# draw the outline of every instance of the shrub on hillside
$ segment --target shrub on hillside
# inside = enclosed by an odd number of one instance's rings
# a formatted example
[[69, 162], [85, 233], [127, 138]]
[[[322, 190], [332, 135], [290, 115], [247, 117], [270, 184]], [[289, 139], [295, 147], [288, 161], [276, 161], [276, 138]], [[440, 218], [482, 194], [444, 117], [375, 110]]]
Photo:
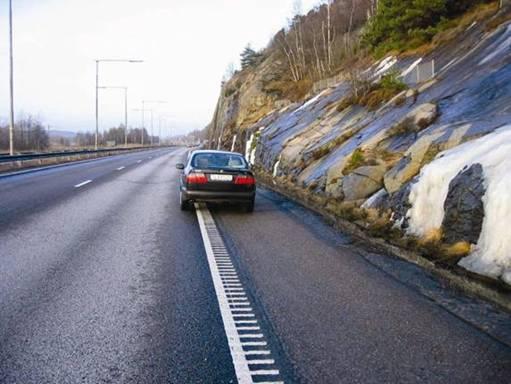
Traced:
[[372, 48], [376, 55], [380, 56], [391, 50], [396, 50], [400, 51], [411, 48], [415, 48], [430, 41], [446, 24], [447, 20], [458, 16], [476, 4], [490, 2], [486, 0], [380, 0], [376, 14], [370, 21], [364, 33], [364, 41]]

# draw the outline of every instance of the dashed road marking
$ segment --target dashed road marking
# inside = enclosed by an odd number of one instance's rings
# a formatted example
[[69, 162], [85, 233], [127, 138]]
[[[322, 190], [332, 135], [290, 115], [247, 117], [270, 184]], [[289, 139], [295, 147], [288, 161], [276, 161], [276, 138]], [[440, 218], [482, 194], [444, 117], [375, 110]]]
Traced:
[[125, 167], [125, 166], [120, 166], [122, 167], [119, 167], [115, 170], [120, 171], [126, 168]]
[[138, 160], [137, 163], [141, 163], [142, 161], [143, 160]]
[[275, 360], [271, 358], [271, 351], [257, 320], [250, 302], [246, 295], [245, 291], [211, 214], [207, 208], [196, 204], [196, 212], [211, 274], [230, 351], [238, 382], [242, 384], [262, 383], [273, 384], [284, 384], [283, 380], [279, 382], [280, 372], [276, 367]]
[[87, 180], [78, 184], [74, 185], [74, 188], [79, 188], [88, 184], [92, 182], [92, 180]]

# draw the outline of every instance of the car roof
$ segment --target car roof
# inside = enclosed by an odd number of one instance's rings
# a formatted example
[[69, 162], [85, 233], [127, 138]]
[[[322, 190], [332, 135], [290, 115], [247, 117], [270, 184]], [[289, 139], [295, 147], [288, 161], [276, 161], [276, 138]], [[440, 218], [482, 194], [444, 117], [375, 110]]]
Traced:
[[214, 150], [195, 150], [191, 152], [191, 155], [201, 153], [212, 153], [229, 154], [233, 155], [232, 154], [236, 155], [243, 156], [241, 153], [228, 151]]

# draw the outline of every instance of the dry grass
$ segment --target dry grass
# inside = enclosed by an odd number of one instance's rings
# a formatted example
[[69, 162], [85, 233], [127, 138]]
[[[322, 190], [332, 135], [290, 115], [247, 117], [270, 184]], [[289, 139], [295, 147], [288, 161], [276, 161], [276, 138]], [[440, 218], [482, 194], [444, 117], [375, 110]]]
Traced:
[[366, 106], [370, 110], [374, 110], [384, 103], [389, 101], [404, 90], [407, 89], [407, 85], [400, 80], [397, 73], [389, 73], [381, 78], [378, 84], [371, 87], [367, 92], [362, 94], [358, 99], [353, 101], [361, 105]]
[[340, 146], [352, 137], [354, 133], [351, 129], [347, 131], [333, 140], [325, 144], [314, 151], [311, 158], [315, 161], [329, 154], [334, 149]]
[[403, 237], [403, 233], [399, 229], [394, 226], [392, 222], [388, 216], [383, 216], [374, 220], [368, 224], [367, 228], [367, 232], [371, 237], [382, 238], [387, 240], [394, 241]]
[[304, 79], [296, 82], [289, 80], [276, 80], [268, 82], [264, 85], [263, 90], [268, 93], [276, 93], [279, 97], [287, 99], [293, 102], [302, 101], [308, 93], [312, 90], [313, 83], [310, 79]]
[[432, 243], [440, 243], [443, 237], [443, 233], [442, 229], [432, 229], [424, 236], [419, 240], [419, 244], [424, 245]]
[[461, 241], [445, 248], [445, 255], [451, 258], [461, 258], [466, 256], [470, 253], [471, 249], [471, 244], [465, 241]]
[[366, 159], [363, 150], [359, 148], [357, 148], [352, 154], [347, 165], [346, 166], [343, 171], [343, 174], [346, 175], [348, 174], [353, 170], [365, 164]]
[[486, 25], [486, 31], [490, 32], [498, 27], [502, 24], [507, 22], [511, 20], [511, 13], [506, 13], [499, 16], [492, 18]]
[[337, 112], [341, 112], [356, 103], [356, 100], [351, 96], [346, 96], [337, 104], [336, 108]]
[[377, 89], [364, 96], [360, 98], [359, 103], [360, 104], [367, 107], [369, 110], [373, 111], [377, 109], [381, 105], [386, 102], [390, 100], [400, 92], [392, 89], [385, 89]]
[[[436, 48], [453, 40], [468, 29], [467, 28], [475, 22], [480, 22], [489, 18], [497, 12], [499, 8], [499, 1], [495, 1], [488, 3], [478, 4], [462, 15], [455, 19], [449, 20], [438, 26], [439, 31], [430, 42], [423, 44], [418, 47], [406, 50], [400, 53], [401, 57], [418, 56], [424, 56], [430, 53]], [[493, 29], [510, 18], [510, 14], [494, 19], [490, 20], [486, 27], [487, 31]]]

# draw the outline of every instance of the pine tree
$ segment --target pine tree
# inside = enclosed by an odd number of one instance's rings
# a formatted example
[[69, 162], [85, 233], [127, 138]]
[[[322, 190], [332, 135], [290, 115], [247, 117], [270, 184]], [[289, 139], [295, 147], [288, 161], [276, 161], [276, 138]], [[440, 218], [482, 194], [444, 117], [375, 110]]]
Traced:
[[241, 59], [241, 65], [242, 69], [243, 69], [257, 65], [258, 62], [261, 55], [251, 48], [248, 44], [240, 55]]

